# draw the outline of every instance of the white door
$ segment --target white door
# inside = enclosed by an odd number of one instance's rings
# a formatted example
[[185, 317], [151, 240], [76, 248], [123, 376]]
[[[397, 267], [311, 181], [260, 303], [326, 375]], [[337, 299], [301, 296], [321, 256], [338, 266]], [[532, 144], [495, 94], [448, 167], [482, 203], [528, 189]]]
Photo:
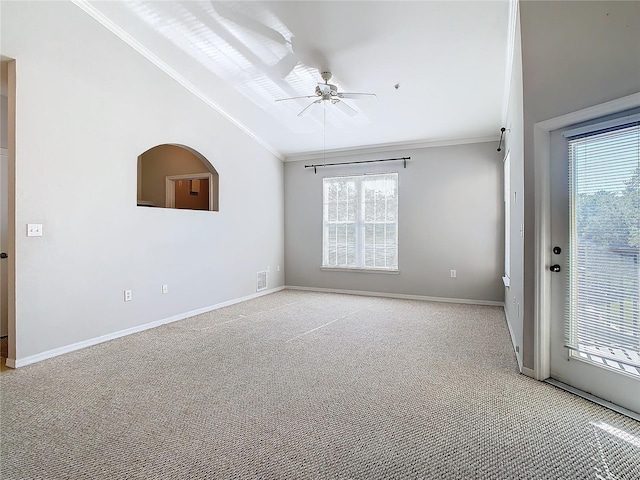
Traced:
[[640, 414], [640, 195], [639, 188], [640, 166], [640, 136], [639, 115], [627, 115], [592, 122], [588, 125], [551, 133], [550, 201], [551, 207], [551, 247], [549, 268], [551, 277], [551, 377], [579, 389]]

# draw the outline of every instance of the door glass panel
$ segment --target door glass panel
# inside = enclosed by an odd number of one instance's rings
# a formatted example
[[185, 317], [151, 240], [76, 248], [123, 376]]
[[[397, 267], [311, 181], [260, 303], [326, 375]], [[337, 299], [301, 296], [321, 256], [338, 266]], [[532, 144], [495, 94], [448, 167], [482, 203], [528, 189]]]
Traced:
[[640, 128], [637, 123], [569, 139], [569, 283], [566, 315], [565, 346], [571, 351], [569, 356], [640, 378], [640, 317], [639, 313], [640, 281], [639, 251], [640, 241]]

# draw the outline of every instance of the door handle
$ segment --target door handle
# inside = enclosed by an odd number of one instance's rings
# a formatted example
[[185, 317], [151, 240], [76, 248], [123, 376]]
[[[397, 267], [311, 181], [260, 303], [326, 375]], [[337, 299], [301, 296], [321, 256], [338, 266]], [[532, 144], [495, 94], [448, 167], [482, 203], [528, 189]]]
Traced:
[[561, 270], [561, 269], [560, 265], [556, 264], [555, 264], [551, 266], [550, 269], [553, 272], [560, 272]]
[[3, 252], [1, 253], [0, 254], [0, 259], [4, 259], [8, 258], [8, 254], [4, 252]]

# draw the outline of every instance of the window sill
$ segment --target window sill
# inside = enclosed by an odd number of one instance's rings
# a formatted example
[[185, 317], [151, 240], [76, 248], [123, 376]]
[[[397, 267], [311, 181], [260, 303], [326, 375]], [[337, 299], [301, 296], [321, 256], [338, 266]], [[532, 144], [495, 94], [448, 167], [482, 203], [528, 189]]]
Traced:
[[399, 270], [381, 269], [358, 268], [338, 267], [327, 267], [321, 266], [321, 270], [325, 271], [342, 272], [368, 273], [385, 274], [400, 274]]

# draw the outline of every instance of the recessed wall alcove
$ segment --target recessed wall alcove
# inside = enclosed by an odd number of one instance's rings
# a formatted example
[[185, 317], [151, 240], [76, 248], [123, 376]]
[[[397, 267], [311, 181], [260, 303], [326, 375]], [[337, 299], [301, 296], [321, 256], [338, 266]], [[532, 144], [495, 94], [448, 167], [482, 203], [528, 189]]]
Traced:
[[203, 155], [191, 148], [183, 145], [171, 144], [162, 144], [147, 150], [138, 157], [137, 206], [198, 210], [219, 211], [219, 175], [215, 168]]

